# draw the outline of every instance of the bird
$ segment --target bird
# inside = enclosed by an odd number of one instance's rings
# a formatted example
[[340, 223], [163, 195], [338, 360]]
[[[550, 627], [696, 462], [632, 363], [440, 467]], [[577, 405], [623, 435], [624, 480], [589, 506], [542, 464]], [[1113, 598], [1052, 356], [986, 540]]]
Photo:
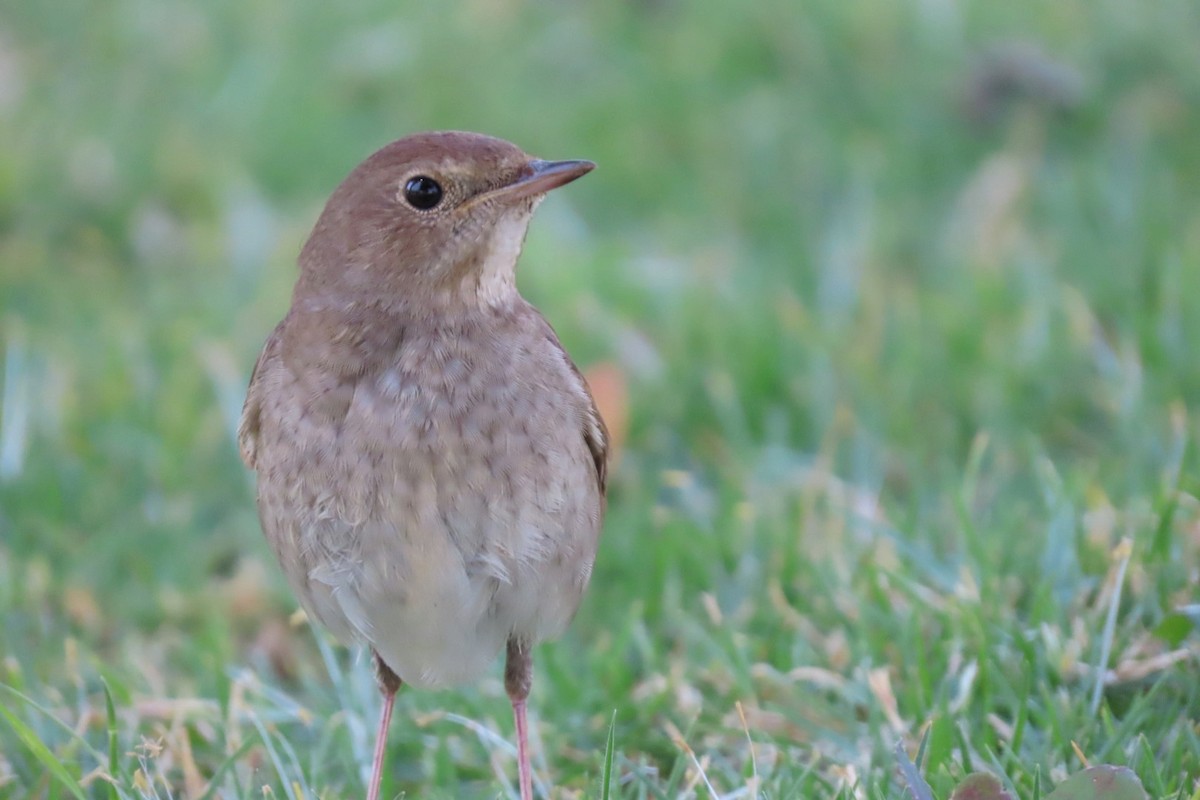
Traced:
[[298, 256], [299, 272], [288, 311], [266, 340], [251, 376], [237, 435], [242, 459], [257, 477], [256, 499], [262, 529], [305, 613], [344, 643], [362, 642], [370, 649], [383, 700], [366, 797], [378, 800], [394, 701], [401, 685], [436, 688], [477, 681], [504, 650], [504, 685], [513, 709], [521, 800], [533, 799], [526, 707], [532, 683], [532, 647], [564, 631], [576, 613], [593, 571], [606, 503], [609, 436], [586, 382], [545, 317], [518, 292], [515, 269], [534, 210], [549, 191], [578, 179], [596, 166], [585, 160], [547, 161], [531, 157], [510, 142], [477, 133], [442, 131], [405, 136], [372, 153], [335, 188]]

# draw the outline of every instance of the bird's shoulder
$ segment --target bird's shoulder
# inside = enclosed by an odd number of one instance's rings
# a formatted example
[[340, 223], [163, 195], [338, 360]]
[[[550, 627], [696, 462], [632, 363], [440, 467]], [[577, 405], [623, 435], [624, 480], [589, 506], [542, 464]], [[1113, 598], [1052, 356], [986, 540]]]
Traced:
[[238, 444], [244, 462], [252, 469], [257, 465], [259, 440], [265, 416], [291, 406], [285, 401], [303, 397], [303, 412], [315, 419], [337, 420], [344, 416], [358, 383], [363, 377], [380, 371], [393, 357], [405, 334], [404, 321], [369, 303], [318, 298], [295, 303], [268, 337], [253, 369], [238, 431]]

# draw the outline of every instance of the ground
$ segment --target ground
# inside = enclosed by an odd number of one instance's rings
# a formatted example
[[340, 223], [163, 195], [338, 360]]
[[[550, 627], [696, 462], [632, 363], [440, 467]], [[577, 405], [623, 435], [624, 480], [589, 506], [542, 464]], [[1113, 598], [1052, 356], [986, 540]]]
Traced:
[[[379, 703], [367, 661], [304, 625], [261, 536], [233, 431], [256, 350], [287, 305], [297, 251], [329, 191], [357, 161], [395, 136], [428, 128], [464, 128], [506, 137], [543, 158], [592, 158], [599, 169], [542, 205], [528, 240], [519, 281], [591, 376], [621, 443], [593, 586], [569, 634], [536, 650], [532, 704], [536, 777], [559, 798], [601, 797], [611, 734], [611, 798], [903, 798], [898, 742], [941, 799], [971, 769], [994, 772], [1022, 798], [1037, 797], [1086, 762], [1130, 765], [1153, 797], [1194, 798], [1200, 790], [1200, 513], [1197, 447], [1200, 443], [1200, 8], [1192, 0], [1013, 2], [627, 0], [603, 4], [476, 0], [463, 4], [208, 2], [12, 3], [0, 11], [0, 797], [344, 798], [360, 795]], [[402, 693], [389, 748], [388, 797], [509, 798], [515, 783], [512, 725], [498, 669], [462, 691]]]

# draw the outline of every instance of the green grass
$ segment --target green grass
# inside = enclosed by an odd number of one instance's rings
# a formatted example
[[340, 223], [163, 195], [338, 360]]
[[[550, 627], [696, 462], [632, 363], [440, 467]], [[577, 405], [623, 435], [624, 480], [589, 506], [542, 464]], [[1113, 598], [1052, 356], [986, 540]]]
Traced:
[[[1038, 797], [1087, 761], [1130, 765], [1156, 799], [1200, 794], [1200, 472], [1200, 53], [1194, 0], [914, 3], [868, 0], [571, 3], [471, 2], [461, 6], [252, 1], [6, 4], [0, 12], [0, 798], [340, 798], [360, 795], [379, 702], [366, 661], [287, 621], [295, 606], [262, 538], [232, 432], [256, 351], [287, 305], [296, 253], [328, 192], [369, 151], [404, 132], [442, 127], [489, 131], [546, 158], [594, 158], [600, 169], [542, 206], [526, 247], [520, 281], [581, 363], [615, 362], [628, 378], [631, 416], [592, 588], [568, 636], [536, 650], [532, 706], [536, 777], [561, 798], [709, 798], [906, 797], [894, 748], [901, 741], [940, 799], [971, 769], [994, 772], [1022, 798]], [[498, 673], [461, 691], [402, 693], [389, 749], [388, 797], [509, 798], [516, 775], [509, 710]]]

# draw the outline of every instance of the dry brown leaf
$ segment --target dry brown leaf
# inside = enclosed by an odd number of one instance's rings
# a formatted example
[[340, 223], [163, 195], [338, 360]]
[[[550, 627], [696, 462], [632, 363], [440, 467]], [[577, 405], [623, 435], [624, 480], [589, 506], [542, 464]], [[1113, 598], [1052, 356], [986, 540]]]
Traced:
[[748, 730], [767, 734], [773, 737], [783, 737], [793, 741], [800, 741], [808, 738], [802, 729], [779, 712], [766, 710], [756, 706], [748, 706], [742, 705], [740, 715], [737, 710], [726, 715], [723, 721], [726, 726], [733, 728], [748, 728]]
[[268, 588], [271, 584], [266, 567], [260, 559], [249, 557], [238, 560], [236, 569], [228, 579], [221, 581], [217, 587], [217, 595], [226, 608], [228, 615], [236, 621], [261, 619], [269, 610], [271, 605]]
[[[135, 713], [141, 718], [171, 720], [186, 720], [194, 718], [216, 718], [219, 714], [220, 708], [216, 701], [197, 698], [151, 698], [134, 702]], [[162, 748], [162, 743], [143, 738], [142, 746]]]
[[896, 733], [903, 733], [908, 727], [900, 717], [898, 711], [898, 704], [890, 683], [890, 676], [887, 668], [876, 668], [868, 672], [867, 679], [868, 687], [879, 703], [890, 726]]
[[63, 598], [64, 611], [71, 621], [81, 628], [90, 632], [96, 632], [101, 627], [103, 620], [99, 605], [94, 594], [89, 587], [81, 586], [71, 586], [64, 591]]
[[264, 621], [256, 633], [251, 649], [264, 656], [276, 674], [284, 680], [294, 680], [298, 672], [298, 659], [294, 644], [294, 636], [286, 621], [273, 617]]
[[592, 365], [584, 370], [584, 376], [592, 394], [599, 412], [608, 430], [610, 438], [610, 466], [615, 467], [618, 463], [627, 436], [629, 419], [629, 397], [628, 380], [622, 367], [615, 362], [607, 361]]
[[786, 676], [793, 681], [810, 683], [820, 688], [839, 692], [845, 689], [847, 680], [843, 675], [824, 668], [809, 666], [794, 667]]
[[1116, 682], [1137, 681], [1166, 670], [1178, 663], [1191, 659], [1197, 655], [1189, 648], [1183, 648], [1162, 653], [1146, 658], [1123, 660], [1118, 664], [1112, 675]]

